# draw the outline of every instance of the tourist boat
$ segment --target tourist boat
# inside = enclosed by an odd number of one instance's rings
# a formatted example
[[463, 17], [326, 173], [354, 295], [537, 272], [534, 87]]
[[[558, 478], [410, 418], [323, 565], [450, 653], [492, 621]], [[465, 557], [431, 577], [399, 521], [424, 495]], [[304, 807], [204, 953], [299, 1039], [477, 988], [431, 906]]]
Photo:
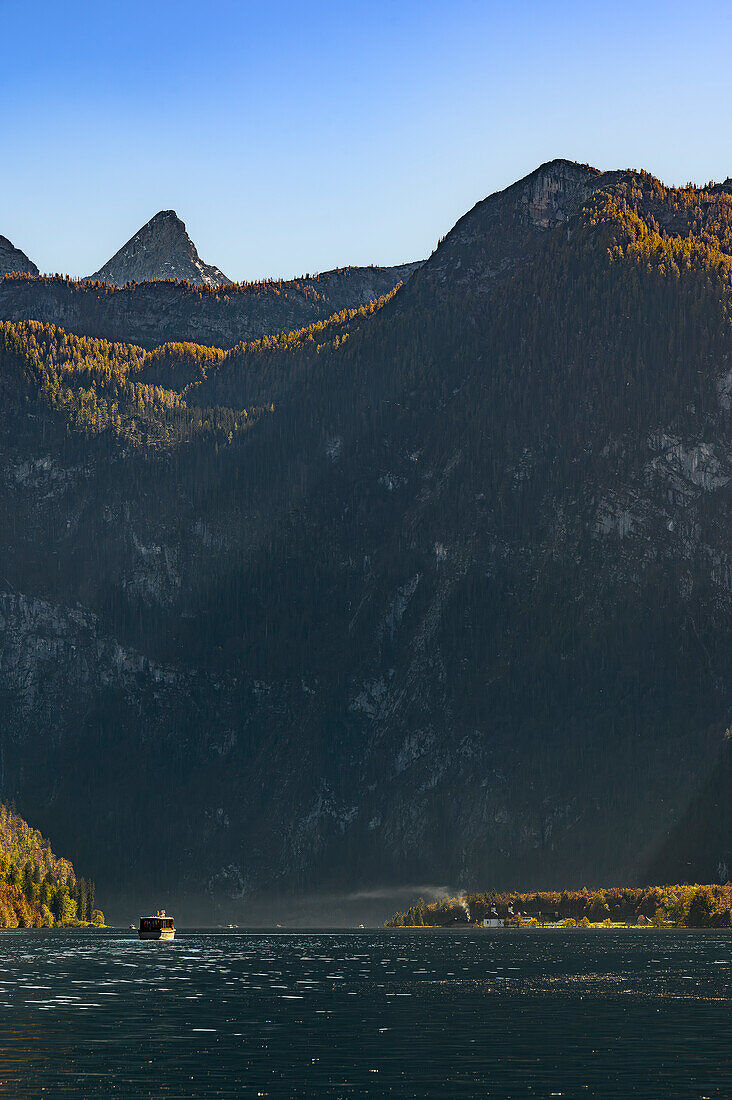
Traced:
[[167, 916], [165, 910], [160, 910], [154, 916], [140, 917], [140, 921], [138, 933], [140, 939], [171, 940], [175, 937], [175, 930], [173, 917]]

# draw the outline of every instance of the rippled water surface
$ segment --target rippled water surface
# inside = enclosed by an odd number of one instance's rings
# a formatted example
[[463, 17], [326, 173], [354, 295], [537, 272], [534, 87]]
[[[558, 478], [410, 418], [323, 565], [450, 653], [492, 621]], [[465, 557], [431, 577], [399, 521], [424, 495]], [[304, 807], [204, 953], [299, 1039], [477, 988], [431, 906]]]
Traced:
[[458, 932], [254, 933], [182, 931], [173, 943], [139, 942], [133, 933], [0, 933], [0, 1096], [73, 1095], [77, 1096], [464, 1097], [732, 1097], [732, 991], [729, 984], [732, 937], [729, 933], [615, 932]]

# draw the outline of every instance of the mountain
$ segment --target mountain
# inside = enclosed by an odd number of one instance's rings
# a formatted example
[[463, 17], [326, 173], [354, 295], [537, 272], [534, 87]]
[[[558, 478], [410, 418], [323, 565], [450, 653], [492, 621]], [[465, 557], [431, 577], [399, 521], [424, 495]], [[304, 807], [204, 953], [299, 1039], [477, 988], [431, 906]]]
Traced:
[[419, 262], [391, 267], [345, 268], [289, 281], [268, 281], [211, 288], [166, 280], [141, 283], [118, 288], [92, 281], [75, 281], [59, 276], [32, 278], [25, 276], [0, 278], [0, 318], [16, 321], [36, 319], [59, 326], [77, 334], [153, 347], [164, 342], [187, 341], [229, 348], [244, 340], [254, 340], [266, 334], [290, 331], [330, 317], [336, 311], [357, 308], [390, 292], [399, 283], [409, 278], [420, 266]]
[[173, 210], [159, 211], [109, 260], [89, 278], [122, 287], [128, 282], [141, 282], [165, 279], [180, 279], [195, 285], [215, 286], [232, 282], [217, 267], [203, 263], [186, 231], [185, 225]]
[[38, 267], [19, 249], [15, 248], [11, 242], [5, 237], [0, 234], [0, 277], [12, 273], [27, 273], [33, 275], [38, 275]]
[[401, 900], [442, 884], [455, 890], [581, 888], [616, 882], [724, 880], [732, 863], [729, 815], [716, 812], [729, 772], [732, 595], [729, 533], [732, 484], [732, 185], [671, 189], [642, 172], [611, 172], [556, 160], [469, 211], [404, 285], [371, 305], [225, 349], [178, 343], [147, 349], [62, 332], [35, 319], [0, 326], [2, 573], [0, 603], [0, 790], [86, 862], [118, 910], [133, 899], [162, 893], [188, 919], [387, 916]]

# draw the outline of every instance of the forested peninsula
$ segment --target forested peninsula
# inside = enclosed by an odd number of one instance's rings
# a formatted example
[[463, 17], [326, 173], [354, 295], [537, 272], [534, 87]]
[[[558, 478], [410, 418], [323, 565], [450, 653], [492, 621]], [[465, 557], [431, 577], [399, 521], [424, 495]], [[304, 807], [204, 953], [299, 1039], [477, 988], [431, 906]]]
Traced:
[[0, 803], [0, 928], [81, 927], [89, 926], [100, 927], [104, 925], [104, 915], [95, 905], [95, 887], [92, 881], [77, 877], [70, 862], [54, 854], [48, 841], [13, 810]]
[[723, 885], [671, 885], [640, 888], [612, 888], [593, 890], [524, 893], [512, 892], [475, 893], [442, 898], [428, 904], [422, 898], [405, 912], [398, 912], [386, 922], [386, 927], [440, 927], [501, 922], [508, 927], [536, 927], [559, 924], [565, 927], [583, 927], [619, 925], [694, 928], [732, 928], [732, 884]]

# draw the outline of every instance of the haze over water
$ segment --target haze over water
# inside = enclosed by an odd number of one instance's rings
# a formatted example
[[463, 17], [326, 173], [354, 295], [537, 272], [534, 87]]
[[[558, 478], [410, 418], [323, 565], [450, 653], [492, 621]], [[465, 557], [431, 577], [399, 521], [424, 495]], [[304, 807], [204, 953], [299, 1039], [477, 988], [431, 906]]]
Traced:
[[173, 943], [139, 942], [133, 932], [39, 934], [19, 931], [0, 934], [0, 1096], [36, 1095], [221, 1097], [250, 1096], [544, 1097], [729, 1097], [732, 1093], [730, 964], [732, 944], [728, 933], [620, 932], [347, 932], [240, 933], [183, 931]]

